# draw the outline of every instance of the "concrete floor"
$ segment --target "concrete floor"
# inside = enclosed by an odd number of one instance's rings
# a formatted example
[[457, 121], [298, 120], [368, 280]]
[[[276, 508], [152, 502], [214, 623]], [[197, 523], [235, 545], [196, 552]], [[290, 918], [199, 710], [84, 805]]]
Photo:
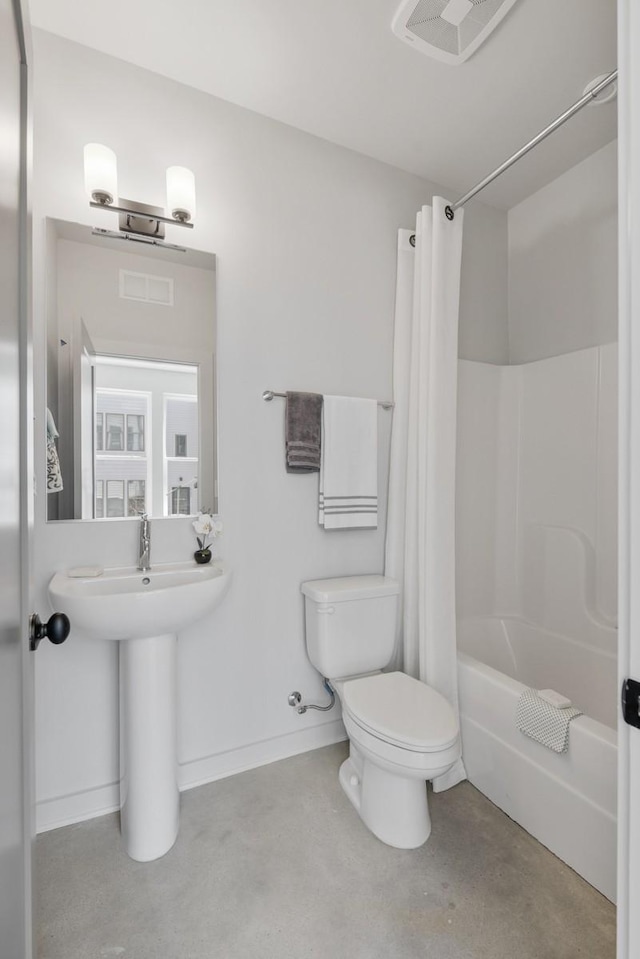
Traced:
[[339, 787], [337, 773], [347, 747], [341, 743], [183, 793], [181, 831], [176, 845], [163, 859], [144, 865], [127, 858], [119, 838], [116, 814], [43, 834], [37, 841], [39, 959], [281, 959], [288, 956], [339, 959], [614, 959], [615, 953], [615, 907], [465, 782], [445, 793], [430, 796], [433, 830], [427, 845], [416, 851], [399, 851], [383, 845], [367, 831]]

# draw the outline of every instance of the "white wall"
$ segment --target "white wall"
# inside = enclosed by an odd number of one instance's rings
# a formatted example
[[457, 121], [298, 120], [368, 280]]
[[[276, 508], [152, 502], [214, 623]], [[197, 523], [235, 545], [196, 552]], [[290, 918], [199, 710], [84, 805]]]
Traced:
[[579, 641], [598, 645], [617, 619], [617, 343], [516, 366], [502, 367], [460, 362], [457, 500], [458, 608], [461, 618], [479, 615], [518, 616]]
[[509, 361], [516, 364], [608, 343], [617, 340], [617, 141], [613, 141], [510, 210], [508, 215], [509, 271]]
[[508, 237], [504, 227], [505, 213], [472, 201], [464, 210], [464, 236], [461, 275], [459, 342], [458, 350], [460, 358], [491, 363], [509, 363], [508, 315]]
[[[410, 226], [420, 205], [429, 200], [435, 187], [427, 182], [206, 95], [54, 37], [35, 32], [35, 153], [34, 192], [36, 365], [39, 414], [44, 408], [44, 216], [113, 227], [114, 215], [89, 209], [83, 190], [82, 147], [88, 140], [108, 143], [118, 154], [121, 195], [163, 205], [165, 167], [181, 163], [196, 171], [199, 215], [188, 244], [217, 254], [220, 506], [226, 529], [219, 548], [234, 574], [232, 588], [217, 612], [179, 636], [180, 776], [183, 786], [328, 742], [344, 735], [335, 713], [298, 715], [287, 704], [287, 693], [298, 688], [308, 697], [322, 695], [320, 681], [305, 655], [300, 583], [306, 578], [381, 570], [385, 513], [377, 531], [325, 533], [316, 525], [317, 478], [284, 473], [282, 402], [263, 403], [261, 391], [296, 389], [387, 398], [391, 389], [391, 354], [397, 229]], [[98, 813], [117, 804], [117, 645], [88, 641], [74, 632], [62, 648], [44, 645], [38, 653], [36, 734], [38, 817], [41, 828]], [[506, 218], [478, 204], [466, 211], [465, 271], [461, 340], [472, 353], [485, 336], [502, 360], [507, 294], [499, 279], [505, 270]], [[38, 498], [35, 535], [34, 608], [47, 609], [46, 583], [56, 569], [87, 563], [131, 564], [137, 552], [134, 522], [44, 524], [44, 497]], [[196, 546], [189, 521], [159, 519], [152, 528], [154, 561], [187, 560]], [[390, 415], [380, 411], [380, 488], [384, 504]], [[185, 240], [178, 228], [168, 227], [169, 241]], [[43, 443], [43, 420], [39, 415], [37, 442]], [[485, 237], [496, 237], [493, 254]], [[43, 490], [42, 463], [37, 481]]]

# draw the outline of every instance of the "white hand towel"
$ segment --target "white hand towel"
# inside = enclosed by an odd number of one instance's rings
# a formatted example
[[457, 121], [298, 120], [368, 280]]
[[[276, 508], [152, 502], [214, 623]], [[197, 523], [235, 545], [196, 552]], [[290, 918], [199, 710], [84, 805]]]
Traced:
[[319, 476], [319, 524], [326, 529], [377, 528], [377, 400], [324, 395], [321, 464]]

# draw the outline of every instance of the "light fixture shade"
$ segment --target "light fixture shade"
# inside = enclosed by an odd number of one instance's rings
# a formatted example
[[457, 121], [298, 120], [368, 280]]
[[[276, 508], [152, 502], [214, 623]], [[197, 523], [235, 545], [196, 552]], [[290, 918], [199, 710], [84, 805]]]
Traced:
[[187, 168], [179, 166], [170, 166], [166, 172], [167, 196], [167, 207], [172, 217], [177, 220], [184, 221], [192, 220], [195, 216], [196, 207], [195, 186], [195, 180], [193, 172]]
[[109, 148], [99, 143], [89, 143], [84, 146], [84, 160], [85, 188], [90, 199], [96, 202], [107, 205], [111, 204], [118, 195], [117, 190], [117, 161], [116, 154]]

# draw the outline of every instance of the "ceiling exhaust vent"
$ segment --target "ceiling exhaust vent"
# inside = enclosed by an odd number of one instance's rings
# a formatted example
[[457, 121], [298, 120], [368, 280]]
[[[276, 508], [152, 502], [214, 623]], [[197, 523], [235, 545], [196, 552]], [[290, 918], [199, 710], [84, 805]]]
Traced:
[[401, 39], [427, 55], [450, 64], [459, 64], [468, 59], [503, 19], [516, 0], [417, 0], [403, 0], [392, 22], [392, 30]]

